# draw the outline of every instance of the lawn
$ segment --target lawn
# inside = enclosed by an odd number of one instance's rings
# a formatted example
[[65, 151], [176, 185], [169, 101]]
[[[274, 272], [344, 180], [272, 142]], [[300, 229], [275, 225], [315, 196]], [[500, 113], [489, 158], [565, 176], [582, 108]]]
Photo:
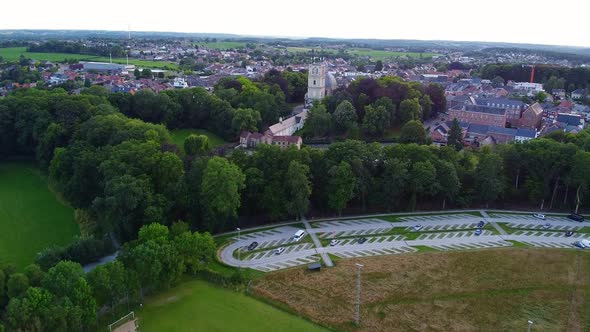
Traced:
[[[25, 47], [13, 47], [9, 48], [0, 48], [0, 55], [6, 60], [11, 61], [18, 60], [21, 54], [22, 54], [29, 58], [39, 61], [45, 60], [55, 62], [59, 62], [65, 59], [75, 59], [79, 61], [85, 61], [108, 62], [111, 60], [107, 57], [102, 57], [90, 55], [61, 53], [47, 53], [27, 52]], [[133, 59], [129, 59], [129, 63], [141, 67], [170, 69], [174, 70], [178, 69], [178, 65], [174, 63], [158, 61], [152, 61]], [[127, 63], [127, 59], [123, 58], [112, 58], [113, 62], [123, 64]]]
[[326, 331], [325, 329], [246, 295], [217, 287], [199, 279], [183, 283], [177, 287], [150, 298], [144, 304], [142, 310], [138, 313], [141, 332], [160, 331], [245, 331]]
[[38, 171], [32, 164], [19, 162], [1, 162], [0, 167], [0, 216], [0, 263], [10, 262], [15, 264], [19, 269], [33, 262], [36, 253], [51, 245], [64, 245], [69, 243], [74, 235], [79, 233], [79, 226], [75, 223], [73, 209], [60, 202], [48, 188], [46, 182], [40, 175]]
[[405, 56], [411, 58], [420, 58], [421, 56], [424, 58], [429, 58], [438, 54], [432, 53], [427, 53], [405, 52], [397, 52], [382, 50], [377, 50], [360, 48], [358, 49], [351, 49], [346, 51], [351, 55], [364, 56], [368, 56], [375, 60], [382, 60], [399, 57]]
[[189, 135], [193, 134], [200, 135], [206, 135], [209, 139], [209, 144], [210, 148], [214, 148], [218, 146], [222, 145], [226, 143], [222, 138], [213, 133], [203, 129], [178, 129], [174, 130], [170, 130], [172, 141], [175, 144], [180, 148], [178, 149], [184, 149], [184, 141]]
[[[578, 331], [589, 329], [590, 307], [585, 299], [590, 295], [590, 255], [585, 251], [550, 249], [507, 248], [491, 250], [450, 252], [424, 252], [407, 255], [394, 255], [340, 260], [336, 267], [309, 274], [304, 267], [270, 273], [254, 281], [252, 287], [255, 294], [283, 304], [302, 315], [338, 330], [357, 331], [526, 331], [528, 319], [534, 320], [534, 331]], [[357, 329], [353, 325], [356, 282], [356, 263], [363, 263], [362, 283], [361, 327]]]

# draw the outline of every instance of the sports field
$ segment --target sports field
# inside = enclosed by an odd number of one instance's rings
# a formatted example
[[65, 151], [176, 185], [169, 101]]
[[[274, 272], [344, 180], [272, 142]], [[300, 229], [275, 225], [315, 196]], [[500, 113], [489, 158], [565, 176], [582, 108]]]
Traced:
[[[61, 53], [47, 53], [27, 52], [25, 47], [12, 47], [10, 48], [0, 48], [0, 54], [5, 60], [10, 61], [18, 60], [21, 54], [29, 58], [39, 61], [46, 60], [46, 61], [59, 62], [65, 59], [75, 59], [79, 61], [88, 61], [107, 62], [111, 59], [107, 57], [102, 57], [90, 55]], [[178, 69], [178, 64], [159, 61], [149, 61], [145, 60], [129, 59], [129, 63], [141, 67], [170, 69], [174, 70]], [[127, 63], [127, 59], [121, 58], [112, 58], [113, 62], [123, 64]]]
[[206, 135], [209, 139], [209, 147], [214, 148], [218, 146], [222, 145], [226, 142], [222, 138], [213, 133], [203, 129], [179, 129], [175, 130], [170, 130], [170, 133], [173, 143], [177, 145], [179, 149], [184, 150], [184, 141], [189, 135], [193, 134], [200, 135]]
[[184, 332], [193, 331], [206, 331], [210, 332], [219, 331], [285, 331], [327, 331], [307, 321], [273, 307], [243, 294], [220, 288], [200, 280], [194, 280], [183, 283], [175, 288], [169, 290], [150, 298], [144, 303], [143, 308], [138, 314], [140, 328], [142, 332], [158, 331], [180, 331]]
[[74, 220], [74, 213], [72, 208], [61, 203], [48, 188], [47, 184], [33, 164], [21, 162], [0, 162], [0, 263], [10, 262], [21, 268], [33, 262], [36, 253], [51, 245], [64, 245], [69, 243], [74, 235], [79, 234], [79, 229]]
[[[353, 259], [339, 259], [335, 267], [316, 273], [307, 272], [305, 268], [296, 268], [271, 273], [255, 281], [253, 287], [255, 293], [286, 305], [301, 314], [337, 330], [354, 331], [527, 331], [527, 319], [534, 322], [534, 331], [581, 331], [590, 329], [590, 253], [579, 250], [553, 249], [510, 248], [506, 249], [454, 252], [428, 252], [416, 254], [381, 256]], [[356, 263], [362, 263], [361, 327], [357, 329], [353, 326], [356, 281]]]

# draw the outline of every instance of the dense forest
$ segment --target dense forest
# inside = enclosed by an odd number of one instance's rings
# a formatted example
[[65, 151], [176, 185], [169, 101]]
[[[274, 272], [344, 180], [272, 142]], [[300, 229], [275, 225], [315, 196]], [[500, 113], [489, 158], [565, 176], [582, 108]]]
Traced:
[[[197, 273], [212, 259], [215, 244], [206, 231], [215, 232], [305, 216], [312, 217], [358, 212], [475, 207], [500, 207], [517, 202], [521, 207], [572, 210], [590, 206], [590, 130], [575, 135], [559, 133], [524, 143], [497, 146], [495, 150], [465, 150], [421, 144], [400, 144], [391, 146], [348, 140], [333, 144], [326, 150], [293, 147], [282, 151], [278, 146], [260, 145], [251, 155], [238, 150], [225, 157], [207, 150], [202, 137], [189, 137], [185, 143], [185, 153], [171, 142], [167, 126], [207, 128], [232, 139], [242, 129], [259, 129], [282, 115], [268, 105], [285, 102], [289, 95], [296, 99], [299, 93], [277, 77], [273, 83], [254, 83], [242, 78], [221, 81], [212, 95], [200, 88], [154, 94], [144, 91], [135, 95], [111, 94], [100, 88], [88, 88], [78, 95], [70, 95], [60, 89], [49, 90], [26, 89], [0, 100], [0, 159], [15, 157], [35, 158], [42, 172], [48, 175], [51, 187], [76, 209], [76, 219], [90, 239], [65, 248], [51, 248], [39, 254], [37, 261], [22, 273], [9, 266], [0, 268], [0, 316], [10, 329], [32, 331], [77, 329], [93, 323], [97, 309], [110, 307], [131, 296], [138, 296], [174, 284], [185, 271]], [[341, 94], [350, 94], [350, 100], [332, 102], [328, 99], [318, 106], [335, 112], [346, 107], [363, 121], [371, 113], [367, 107], [403, 109], [406, 101], [418, 104], [429, 95], [417, 86], [412, 93], [394, 77], [378, 82], [362, 81]], [[113, 236], [125, 244], [119, 260], [84, 275], [79, 264], [93, 258], [76, 253], [81, 250], [109, 250], [102, 240]], [[399, 91], [417, 95], [410, 99], [391, 99]], [[119, 285], [125, 285], [132, 294], [126, 294]], [[412, 120], [424, 115], [412, 113]]]

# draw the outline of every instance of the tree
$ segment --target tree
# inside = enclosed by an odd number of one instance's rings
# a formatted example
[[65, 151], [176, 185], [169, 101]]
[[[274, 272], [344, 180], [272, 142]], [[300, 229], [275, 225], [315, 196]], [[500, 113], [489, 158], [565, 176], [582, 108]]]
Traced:
[[393, 123], [396, 117], [396, 107], [393, 103], [390, 97], [382, 97], [378, 99], [373, 103], [373, 107], [376, 108], [383, 107], [389, 114], [389, 123], [390, 127]]
[[377, 72], [379, 72], [383, 70], [383, 64], [382, 60], [377, 60], [376, 62], [374, 71]]
[[460, 151], [463, 147], [463, 133], [458, 120], [454, 118], [450, 127], [448, 136], [447, 137], [447, 145], [453, 147], [455, 150]]
[[203, 135], [199, 135], [191, 134], [185, 139], [184, 144], [184, 150], [187, 155], [198, 155], [203, 153], [209, 150], [209, 140], [207, 136]]
[[216, 248], [214, 239], [208, 232], [202, 233], [186, 231], [184, 232], [174, 239], [174, 245], [182, 258], [187, 268], [194, 273], [202, 269], [210, 262], [214, 260]]
[[232, 120], [232, 127], [237, 136], [243, 131], [250, 131], [254, 132], [258, 131], [258, 127], [261, 121], [261, 117], [259, 112], [249, 108], [241, 109], [243, 108], [239, 108], [234, 112], [234, 116]]
[[384, 166], [384, 170], [382, 183], [383, 187], [383, 196], [387, 206], [390, 209], [399, 206], [399, 202], [407, 191], [409, 178], [407, 163], [401, 161], [400, 159], [395, 158], [390, 160], [386, 160]]
[[151, 69], [147, 68], [146, 68], [142, 70], [141, 75], [142, 78], [147, 78], [151, 79], [153, 75], [152, 76], [152, 72]]
[[492, 79], [492, 83], [494, 87], [500, 87], [504, 86], [505, 82], [505, 80], [500, 76], [496, 76]]
[[315, 137], [322, 137], [327, 135], [331, 132], [332, 122], [332, 117], [330, 113], [328, 113], [326, 108], [323, 104], [315, 103], [312, 107], [309, 113], [309, 116], [305, 124], [306, 129]]
[[412, 99], [407, 99], [402, 101], [400, 105], [400, 112], [399, 110], [400, 118], [400, 123], [404, 124], [409, 121], [414, 120], [420, 120], [422, 117], [422, 108], [417, 97]]
[[287, 196], [289, 197], [287, 204], [287, 211], [291, 214], [297, 217], [303, 217], [309, 208], [309, 198], [312, 192], [312, 187], [308, 177], [309, 171], [309, 167], [295, 160], [289, 162], [289, 166], [285, 176]]
[[439, 191], [439, 185], [437, 181], [437, 176], [436, 169], [430, 161], [422, 161], [414, 163], [409, 174], [411, 188], [410, 207], [411, 212], [415, 209], [417, 198], [421, 196], [433, 196]]
[[383, 106], [379, 106], [375, 108], [371, 106], [365, 106], [365, 114], [362, 125], [363, 129], [368, 135], [373, 136], [382, 136], [385, 129], [390, 126], [390, 114]]
[[485, 153], [481, 155], [476, 171], [475, 178], [475, 185], [479, 198], [486, 203], [486, 207], [492, 202], [496, 200], [503, 193], [503, 181], [502, 177], [503, 171], [502, 159], [497, 155], [493, 153]]
[[31, 264], [26, 267], [25, 268], [25, 275], [27, 276], [30, 285], [35, 287], [40, 286], [41, 282], [42, 278], [43, 280], [44, 273], [40, 266], [36, 264]]
[[544, 103], [546, 100], [548, 95], [545, 92], [541, 91], [537, 93], [534, 98], [537, 102], [542, 103]]
[[8, 304], [6, 311], [7, 321], [12, 330], [19, 331], [28, 331], [37, 332], [63, 329], [63, 325], [59, 323], [67, 319], [66, 315], [68, 310], [64, 305], [54, 302], [54, 297], [48, 290], [41, 288], [29, 287], [22, 298], [12, 298]]
[[137, 67], [134, 71], [134, 76], [137, 80], [138, 79], [141, 77], [141, 73], [139, 69]]
[[344, 133], [348, 132], [357, 126], [357, 115], [353, 105], [349, 101], [345, 100], [340, 103], [336, 109], [333, 115], [333, 120], [336, 128], [339, 133]]
[[460, 190], [461, 185], [455, 166], [451, 163], [447, 161], [440, 161], [437, 165], [436, 172], [440, 175], [437, 180], [438, 180], [441, 189], [440, 193], [441, 193], [443, 197], [443, 201], [442, 208], [444, 210], [446, 206], [446, 200], [453, 201]]
[[229, 218], [233, 218], [237, 217], [237, 211], [240, 206], [240, 192], [244, 187], [245, 177], [241, 170], [235, 165], [229, 162], [227, 159], [219, 157], [213, 157], [208, 162], [203, 174], [201, 189], [201, 198], [205, 211], [205, 216], [209, 223], [210, 229], [216, 226], [220, 226]]
[[6, 284], [7, 288], [7, 294], [9, 298], [19, 297], [18, 296], [24, 293], [29, 286], [29, 281], [26, 275], [22, 273], [16, 273], [11, 275], [10, 276]]
[[415, 120], [411, 120], [404, 124], [401, 130], [400, 137], [400, 142], [403, 143], [429, 144], [429, 140], [426, 136], [426, 132], [421, 122]]
[[579, 206], [582, 200], [583, 192], [587, 190], [590, 184], [590, 152], [578, 151], [573, 158], [573, 165], [572, 170], [573, 182], [577, 185], [576, 190], [576, 205], [575, 212], [578, 213]]
[[356, 181], [356, 178], [349, 163], [343, 161], [339, 164], [334, 166], [329, 170], [330, 177], [329, 184], [328, 205], [337, 211], [340, 216], [342, 211], [345, 208], [349, 200], [353, 198]]

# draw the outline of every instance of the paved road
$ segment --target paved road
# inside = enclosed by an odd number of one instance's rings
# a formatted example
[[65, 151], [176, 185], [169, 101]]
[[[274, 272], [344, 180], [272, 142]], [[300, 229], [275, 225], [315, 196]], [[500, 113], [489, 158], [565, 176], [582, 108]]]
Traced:
[[[291, 226], [284, 226], [243, 235], [220, 251], [220, 259], [228, 265], [252, 268], [263, 271], [271, 271], [319, 261], [321, 257], [326, 265], [331, 266], [330, 254], [343, 258], [410, 253], [418, 250], [417, 246], [427, 246], [441, 251], [504, 247], [512, 246], [514, 240], [535, 247], [564, 248], [572, 248], [572, 242], [586, 238], [590, 238], [590, 234], [576, 233], [571, 237], [565, 237], [565, 231], [571, 230], [575, 231], [590, 224], [571, 221], [563, 217], [547, 217], [547, 220], [541, 220], [528, 215], [482, 213], [483, 218], [464, 213], [440, 215], [417, 215], [406, 217], [401, 217], [399, 222], [388, 222], [375, 217], [340, 220], [329, 220], [311, 223], [304, 219], [304, 224], [312, 241], [293, 242], [292, 237], [299, 228]], [[474, 230], [482, 219], [494, 226], [495, 232], [485, 229], [479, 237]], [[319, 239], [340, 239], [338, 245], [323, 247]], [[420, 233], [410, 240], [404, 234], [394, 234], [397, 230]], [[254, 241], [259, 243], [255, 250], [249, 251], [245, 248]], [[497, 223], [502, 223], [515, 230], [509, 234]], [[276, 247], [285, 247], [285, 251], [279, 255], [275, 253]], [[356, 241], [361, 237], [366, 237], [367, 241], [361, 245]], [[418, 231], [413, 230], [416, 225], [422, 226]], [[240, 250], [240, 259], [237, 259], [237, 250]]]

